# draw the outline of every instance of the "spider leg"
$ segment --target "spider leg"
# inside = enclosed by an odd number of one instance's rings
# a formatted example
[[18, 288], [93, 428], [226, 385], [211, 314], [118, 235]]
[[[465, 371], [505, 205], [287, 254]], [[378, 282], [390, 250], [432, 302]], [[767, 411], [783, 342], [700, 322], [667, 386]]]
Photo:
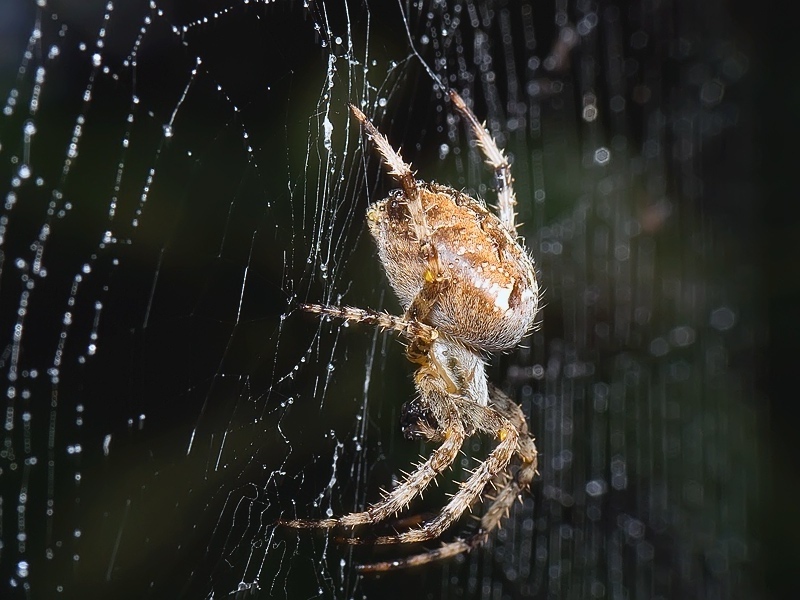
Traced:
[[418, 299], [406, 314], [407, 318], [416, 318], [424, 320], [440, 292], [440, 286], [445, 284], [444, 268], [439, 259], [435, 248], [431, 242], [432, 231], [427, 221], [426, 213], [422, 203], [421, 194], [410, 165], [404, 162], [398, 151], [394, 150], [384, 135], [380, 133], [363, 112], [351, 104], [351, 112], [364, 127], [380, 154], [390, 176], [399, 182], [404, 192], [414, 234], [420, 245], [421, 255], [429, 262], [424, 276], [425, 283]]
[[[396, 535], [379, 537], [372, 542], [376, 544], [409, 543], [426, 541], [438, 537], [468, 509], [480, 495], [486, 484], [507, 467], [518, 446], [519, 436], [510, 421], [492, 409], [480, 406], [470, 401], [462, 400], [462, 402], [469, 402], [473, 411], [476, 405], [482, 414], [480, 430], [490, 430], [500, 439], [499, 443], [486, 459], [472, 474], [466, 482], [462, 483], [459, 490], [437, 516], [419, 528], [409, 530]], [[357, 540], [347, 540], [351, 543], [361, 543]]]
[[511, 422], [520, 432], [516, 453], [522, 464], [514, 477], [506, 471], [501, 471], [491, 480], [499, 489], [491, 504], [482, 516], [479, 531], [466, 539], [457, 539], [432, 550], [400, 559], [359, 565], [356, 569], [361, 573], [377, 573], [414, 567], [449, 558], [459, 554], [468, 552], [484, 544], [488, 539], [491, 532], [499, 526], [520, 494], [528, 489], [532, 480], [537, 472], [537, 453], [533, 439], [528, 433], [527, 422], [520, 407], [497, 388], [489, 384], [490, 406]]
[[482, 545], [487, 541], [492, 530], [496, 528], [507, 514], [509, 508], [520, 491], [516, 481], [508, 481], [509, 477], [504, 473], [503, 475], [507, 482], [501, 489], [482, 518], [480, 528], [476, 533], [465, 539], [456, 539], [451, 542], [444, 543], [438, 548], [395, 560], [363, 564], [356, 567], [358, 573], [377, 573], [404, 569], [450, 558], [459, 554], [466, 553]]
[[521, 492], [528, 489], [532, 480], [538, 473], [538, 453], [533, 438], [530, 434], [527, 420], [520, 406], [503, 393], [499, 388], [489, 384], [488, 388], [490, 400], [490, 406], [513, 423], [520, 435], [516, 453], [522, 464], [514, 479]]
[[[498, 520], [491, 525], [487, 523], [485, 517], [481, 519], [480, 529], [473, 535], [465, 539], [457, 538], [451, 542], [444, 543], [438, 548], [394, 560], [362, 564], [355, 567], [359, 573], [377, 573], [404, 569], [423, 565], [429, 563], [447, 559], [462, 553], [466, 553], [482, 545], [487, 541], [490, 532], [502, 519], [503, 511], [500, 511]], [[490, 483], [504, 489], [510, 479], [510, 475], [506, 472], [500, 472]], [[496, 504], [500, 497], [502, 491], [492, 505]]]
[[407, 339], [423, 345], [430, 345], [438, 336], [437, 329], [413, 319], [408, 319], [373, 310], [348, 307], [339, 307], [316, 304], [299, 304], [301, 309], [310, 312], [355, 323], [364, 323], [397, 332]]
[[516, 473], [498, 493], [494, 501], [483, 515], [480, 528], [487, 532], [496, 527], [508, 511], [513, 502], [523, 492], [528, 490], [533, 479], [537, 475], [538, 454], [533, 438], [530, 434], [528, 424], [521, 407], [507, 396], [496, 386], [489, 384], [489, 406], [497, 411], [512, 423], [520, 434], [516, 454], [520, 462], [520, 466]]
[[[422, 321], [426, 319], [443, 292], [449, 283], [449, 281], [444, 274], [429, 277], [426, 272], [426, 279], [422, 287], [419, 291], [406, 311], [405, 318]], [[430, 266], [428, 270], [430, 273]]]
[[[442, 443], [430, 456], [427, 460], [417, 466], [414, 472], [409, 474], [396, 488], [386, 494], [383, 500], [369, 507], [366, 511], [354, 513], [337, 518], [314, 520], [301, 520], [282, 521], [283, 525], [295, 528], [320, 528], [349, 527], [382, 521], [402, 510], [432, 482], [438, 474], [453, 463], [466, 437], [466, 433], [454, 406], [450, 403], [449, 410], [437, 411], [436, 421], [443, 426]], [[342, 541], [349, 543], [361, 543], [360, 538], [348, 538]]]
[[500, 220], [512, 235], [516, 235], [515, 213], [514, 209], [517, 202], [513, 188], [513, 183], [510, 164], [505, 154], [497, 145], [490, 133], [478, 120], [474, 114], [461, 97], [455, 90], [450, 90], [450, 98], [459, 113], [467, 120], [479, 147], [484, 155], [487, 164], [495, 171], [495, 185], [498, 198], [498, 215]]
[[378, 131], [365, 114], [355, 106], [350, 104], [351, 111], [358, 121], [363, 125], [381, 156], [390, 176], [397, 180], [403, 188], [408, 202], [408, 207], [416, 237], [422, 243], [427, 243], [430, 238], [431, 231], [427, 222], [427, 218], [420, 197], [420, 192], [410, 165], [404, 162], [399, 152], [394, 150], [384, 135]]
[[505, 485], [501, 485], [492, 503], [482, 516], [480, 530], [466, 541], [472, 548], [483, 544], [488, 538], [489, 533], [497, 527], [507, 515], [515, 500], [520, 497], [521, 493], [528, 490], [533, 479], [537, 473], [538, 455], [533, 438], [529, 433], [527, 421], [520, 406], [496, 387], [489, 383], [489, 406], [510, 421], [520, 434], [515, 452], [520, 461], [520, 465], [515, 475], [504, 472]]
[[468, 540], [456, 540], [452, 542], [443, 544], [440, 548], [398, 559], [390, 561], [386, 561], [357, 565], [356, 570], [360, 573], [377, 573], [404, 569], [442, 560], [470, 551], [472, 548]]

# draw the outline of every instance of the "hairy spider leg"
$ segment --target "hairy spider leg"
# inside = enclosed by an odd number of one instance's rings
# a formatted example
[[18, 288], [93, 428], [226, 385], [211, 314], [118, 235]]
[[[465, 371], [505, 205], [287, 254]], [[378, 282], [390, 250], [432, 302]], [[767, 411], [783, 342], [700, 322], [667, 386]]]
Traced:
[[369, 309], [363, 309], [345, 306], [341, 307], [317, 304], [299, 304], [300, 309], [309, 312], [354, 323], [364, 323], [378, 327], [384, 330], [395, 331], [407, 339], [421, 345], [429, 347], [438, 336], [437, 330], [433, 327], [413, 319], [408, 319]]
[[358, 538], [349, 538], [343, 541], [353, 544], [360, 544], [364, 543], [379, 544], [410, 543], [426, 541], [440, 536], [443, 532], [460, 518], [465, 511], [471, 507], [489, 481], [507, 467], [518, 445], [518, 435], [510, 421], [491, 408], [481, 406], [472, 401], [461, 398], [453, 398], [457, 401], [470, 404], [469, 410], [474, 413], [482, 413], [478, 429], [487, 432], [491, 432], [499, 438], [500, 442], [481, 465], [475, 469], [470, 477], [460, 485], [460, 489], [437, 516], [420, 527], [390, 536], [380, 536], [371, 541]]
[[480, 530], [466, 541], [474, 547], [480, 545], [485, 542], [490, 532], [497, 527], [507, 515], [515, 500], [520, 497], [521, 493], [528, 490], [533, 479], [537, 473], [538, 455], [533, 438], [529, 433], [527, 421], [520, 406], [512, 400], [496, 387], [489, 384], [489, 406], [509, 420], [519, 433], [519, 441], [515, 452], [521, 464], [513, 477], [509, 476], [496, 494], [492, 503], [482, 516]]
[[[422, 493], [437, 476], [453, 463], [466, 437], [466, 433], [455, 406], [451, 401], [436, 405], [444, 407], [436, 411], [435, 417], [441, 428], [443, 442], [430, 456], [426, 461], [416, 465], [413, 473], [407, 475], [401, 483], [390, 492], [386, 492], [383, 500], [372, 505], [366, 511], [353, 513], [336, 518], [317, 520], [300, 519], [280, 522], [284, 525], [295, 528], [319, 528], [350, 527], [382, 521], [406, 508], [414, 498]], [[358, 538], [346, 538], [345, 542], [358, 543]], [[432, 372], [429, 377], [433, 378], [438, 376]], [[426, 370], [424, 366], [419, 371]]]
[[381, 156], [390, 176], [399, 182], [404, 192], [408, 202], [408, 208], [412, 221], [415, 236], [421, 245], [429, 244], [431, 232], [420, 197], [419, 189], [410, 165], [404, 162], [399, 152], [393, 149], [385, 136], [377, 130], [366, 115], [354, 105], [349, 104], [351, 111], [358, 121], [362, 124]]
[[404, 193], [415, 236], [420, 245], [420, 253], [428, 262], [422, 288], [406, 312], [406, 318], [424, 320], [433, 307], [443, 289], [447, 284], [444, 268], [431, 241], [431, 231], [422, 202], [419, 189], [410, 165], [404, 162], [399, 152], [393, 149], [388, 140], [371, 122], [366, 115], [355, 106], [350, 104], [351, 111], [355, 117], [364, 127], [379, 153], [391, 177], [400, 183]]
[[[458, 538], [450, 542], [444, 543], [438, 548], [399, 559], [363, 564], [356, 567], [358, 573], [376, 573], [404, 569], [442, 560], [470, 551], [481, 546], [487, 542], [492, 531], [497, 528], [508, 514], [510, 507], [522, 491], [527, 488], [535, 472], [535, 462], [527, 464], [523, 461], [523, 465], [515, 478], [511, 478], [510, 474], [503, 472], [497, 482], [500, 489], [489, 507], [480, 520], [480, 526], [477, 532], [465, 539]], [[520, 480], [523, 473], [527, 483], [523, 485]], [[500, 484], [504, 479], [506, 484]]]
[[468, 552], [475, 546], [470, 545], [469, 540], [456, 540], [452, 542], [445, 543], [439, 548], [422, 553], [390, 561], [384, 561], [357, 565], [356, 570], [360, 573], [376, 573], [406, 569], [412, 567], [420, 566], [428, 563], [447, 559], [460, 554]]
[[492, 531], [497, 528], [508, 514], [510, 508], [522, 492], [526, 491], [537, 472], [537, 453], [533, 439], [528, 433], [527, 422], [520, 407], [497, 388], [489, 384], [490, 406], [509, 420], [521, 433], [516, 451], [521, 464], [514, 478], [508, 471], [502, 471], [490, 482], [500, 489], [481, 518], [479, 531], [466, 539], [459, 539], [443, 544], [438, 548], [404, 558], [359, 565], [356, 569], [361, 573], [376, 573], [418, 566], [452, 557], [469, 551], [484, 544], [488, 539]]
[[495, 186], [498, 199], [498, 216], [501, 222], [513, 236], [516, 236], [515, 210], [516, 198], [513, 188], [513, 181], [509, 162], [505, 154], [497, 145], [493, 138], [484, 125], [479, 122], [477, 118], [458, 93], [454, 90], [449, 90], [450, 98], [459, 113], [467, 120], [479, 147], [484, 155], [486, 163], [495, 171]]
[[511, 422], [520, 434], [519, 444], [516, 452], [521, 461], [522, 465], [515, 478], [517, 482], [523, 489], [527, 489], [533, 478], [537, 474], [538, 454], [533, 438], [529, 432], [528, 422], [520, 406], [494, 385], [488, 384], [489, 396], [489, 406], [497, 411]]

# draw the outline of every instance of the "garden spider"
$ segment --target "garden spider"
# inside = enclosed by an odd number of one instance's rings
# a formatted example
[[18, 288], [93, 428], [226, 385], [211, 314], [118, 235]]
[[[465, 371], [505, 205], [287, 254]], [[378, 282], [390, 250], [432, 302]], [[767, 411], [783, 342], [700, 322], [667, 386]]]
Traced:
[[[435, 549], [402, 559], [359, 566], [360, 572], [379, 572], [418, 565], [466, 552], [485, 542], [536, 474], [537, 452], [521, 408], [486, 380], [484, 354], [514, 349], [533, 326], [538, 307], [539, 293], [532, 260], [517, 239], [515, 220], [515, 198], [508, 160], [456, 91], [450, 91], [450, 100], [468, 123], [487, 162], [494, 170], [498, 201], [498, 215], [489, 212], [484, 204], [450, 187], [416, 180], [410, 166], [357, 107], [349, 107], [374, 143], [389, 174], [400, 186], [385, 199], [372, 204], [367, 211], [368, 228], [378, 247], [379, 258], [406, 314], [401, 317], [359, 308], [303, 305], [303, 310], [356, 323], [366, 323], [397, 332], [407, 343], [406, 357], [418, 366], [414, 380], [419, 395], [402, 406], [401, 423], [405, 437], [440, 443], [436, 449], [381, 500], [364, 511], [330, 519], [283, 521], [284, 525], [296, 528], [351, 527], [384, 521], [407, 507], [444, 470], [452, 464], [467, 437], [479, 432], [497, 437], [497, 446], [460, 487], [440, 513], [417, 528], [368, 540], [377, 544], [421, 542], [437, 538], [484, 494], [488, 485], [497, 491], [481, 518], [479, 530], [466, 540], [458, 538]], [[366, 543], [359, 537], [345, 538], [348, 543]], [[516, 469], [509, 468], [515, 456]]]

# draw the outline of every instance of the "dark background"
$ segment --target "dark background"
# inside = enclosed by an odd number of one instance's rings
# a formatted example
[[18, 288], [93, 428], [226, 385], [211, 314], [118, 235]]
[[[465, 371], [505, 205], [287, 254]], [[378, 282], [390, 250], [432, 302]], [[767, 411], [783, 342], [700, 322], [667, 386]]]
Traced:
[[[796, 317], [794, 160], [796, 87], [787, 19], [768, 6], [680, 1], [653, 3], [470, 2], [419, 7], [349, 3], [222, 4], [213, 2], [127, 3], [108, 10], [103, 2], [50, 2], [43, 8], [15, 0], [0, 7], [0, 95], [12, 109], [0, 118], [1, 227], [0, 366], [7, 389], [2, 451], [1, 596], [6, 597], [399, 597], [566, 598], [786, 598], [796, 587], [798, 468], [790, 384], [772, 395], [769, 386], [794, 375]], [[361, 508], [426, 449], [403, 441], [397, 422], [400, 405], [414, 392], [399, 343], [368, 329], [321, 323], [294, 310], [296, 302], [320, 301], [398, 310], [363, 227], [364, 209], [390, 189], [346, 114], [345, 104], [367, 98], [365, 109], [424, 178], [464, 188], [492, 202], [491, 179], [409, 42], [405, 26], [420, 55], [438, 75], [475, 100], [474, 107], [513, 157], [522, 233], [537, 263], [546, 295], [540, 326], [521, 350], [491, 360], [489, 376], [523, 405], [542, 454], [541, 478], [488, 547], [448, 563], [375, 579], [358, 579], [353, 565], [409, 552], [401, 549], [345, 548], [323, 533], [286, 531], [274, 525], [281, 515], [319, 516]], [[414, 509], [434, 512], [453, 488], [446, 483]], [[330, 155], [324, 141], [326, 115], [333, 126]], [[480, 457], [488, 449], [476, 441], [466, 451]], [[34, 174], [16, 181], [25, 162]]]

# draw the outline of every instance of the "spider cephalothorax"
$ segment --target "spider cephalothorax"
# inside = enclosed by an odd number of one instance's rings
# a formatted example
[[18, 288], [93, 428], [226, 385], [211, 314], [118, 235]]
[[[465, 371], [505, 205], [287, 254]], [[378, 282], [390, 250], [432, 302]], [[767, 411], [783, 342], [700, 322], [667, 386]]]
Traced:
[[[377, 243], [380, 260], [406, 314], [400, 317], [358, 308], [303, 305], [305, 310], [354, 322], [368, 323], [398, 332], [407, 341], [407, 358], [418, 365], [414, 380], [419, 395], [403, 406], [401, 424], [405, 436], [441, 444], [382, 500], [359, 512], [332, 519], [284, 521], [286, 525], [298, 528], [351, 527], [385, 520], [402, 510], [454, 461], [465, 439], [478, 431], [498, 438], [497, 446], [473, 472], [438, 515], [416, 528], [370, 540], [378, 544], [418, 542], [437, 538], [483, 495], [487, 485], [496, 494], [481, 518], [480, 530], [467, 539], [456, 539], [437, 548], [397, 561], [361, 565], [360, 571], [383, 571], [426, 563], [464, 552], [483, 543], [506, 515], [515, 498], [528, 487], [535, 474], [537, 453], [521, 408], [487, 381], [482, 353], [513, 349], [532, 328], [538, 307], [539, 294], [532, 260], [517, 240], [514, 208], [516, 204], [508, 160], [456, 91], [449, 95], [458, 112], [467, 120], [489, 165], [494, 169], [498, 198], [498, 216], [488, 210], [483, 203], [449, 187], [415, 180], [411, 169], [359, 109], [351, 105], [352, 114], [363, 124], [393, 178], [402, 186], [387, 198], [372, 204], [367, 211], [368, 229]], [[360, 543], [362, 538], [347, 538], [350, 543]]]

